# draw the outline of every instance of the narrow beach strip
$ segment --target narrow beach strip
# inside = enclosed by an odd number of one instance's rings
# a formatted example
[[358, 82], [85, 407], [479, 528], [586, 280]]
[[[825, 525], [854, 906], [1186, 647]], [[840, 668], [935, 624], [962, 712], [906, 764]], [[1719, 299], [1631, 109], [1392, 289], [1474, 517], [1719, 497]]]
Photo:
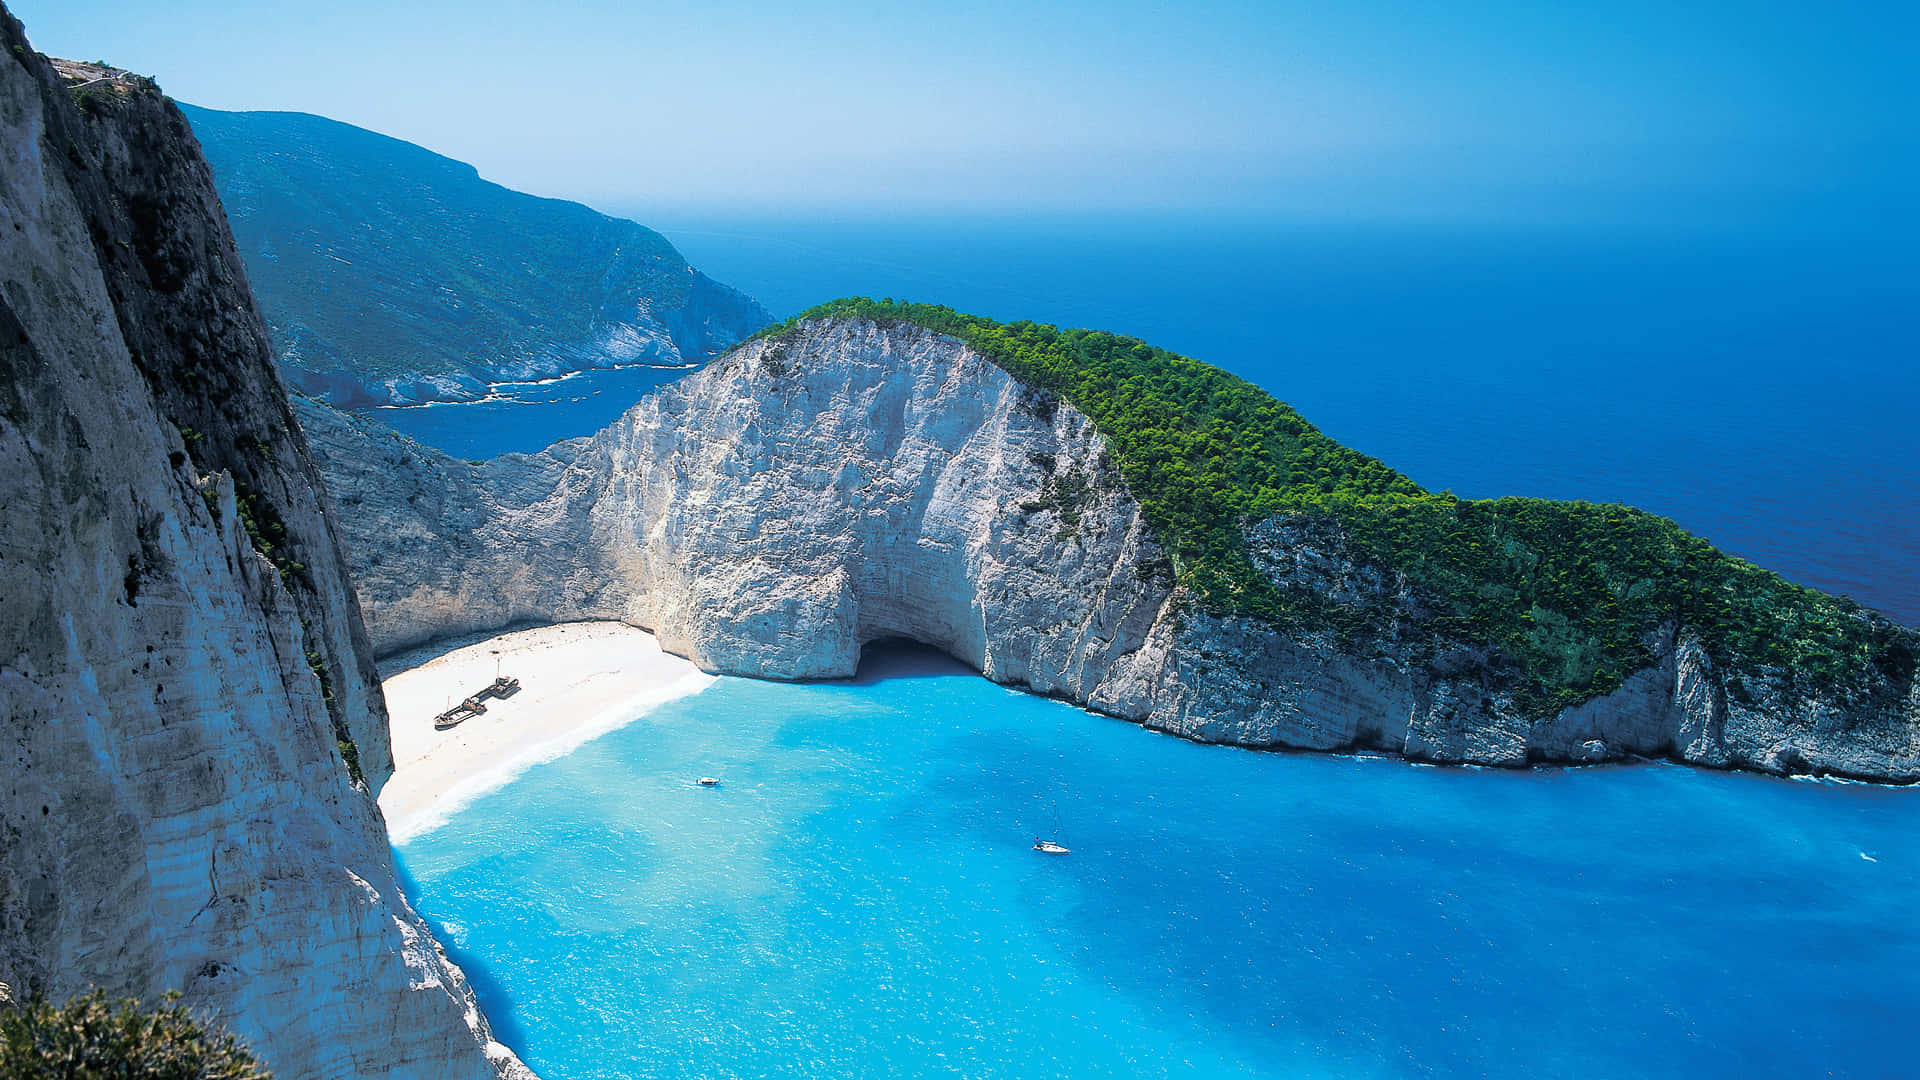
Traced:
[[[402, 843], [447, 822], [457, 810], [533, 765], [557, 758], [590, 740], [633, 721], [662, 703], [701, 691], [716, 680], [685, 659], [663, 652], [651, 633], [615, 622], [577, 622], [517, 631], [462, 647], [384, 679], [395, 771], [378, 798], [394, 844]], [[435, 730], [434, 717], [491, 684], [497, 676], [519, 680], [519, 689], [508, 698], [486, 698], [484, 711], [447, 730]]]

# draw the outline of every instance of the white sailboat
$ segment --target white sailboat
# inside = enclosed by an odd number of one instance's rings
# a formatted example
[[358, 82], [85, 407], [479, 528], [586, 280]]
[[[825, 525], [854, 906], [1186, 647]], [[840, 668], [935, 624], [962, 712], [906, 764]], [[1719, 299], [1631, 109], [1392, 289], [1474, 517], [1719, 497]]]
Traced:
[[1062, 855], [1070, 853], [1070, 849], [1059, 842], [1060, 827], [1057, 801], [1053, 806], [1054, 825], [1053, 838], [1035, 837], [1032, 850], [1049, 855]]

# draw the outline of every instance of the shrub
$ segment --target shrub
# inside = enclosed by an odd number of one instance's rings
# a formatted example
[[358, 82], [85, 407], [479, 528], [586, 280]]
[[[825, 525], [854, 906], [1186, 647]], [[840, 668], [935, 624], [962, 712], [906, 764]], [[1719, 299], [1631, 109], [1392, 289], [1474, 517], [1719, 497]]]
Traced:
[[131, 999], [110, 1005], [103, 992], [96, 990], [58, 1006], [34, 1000], [15, 1013], [0, 1015], [0, 1076], [12, 1080], [266, 1080], [271, 1076], [235, 1037], [194, 1016], [172, 995], [150, 1012]]

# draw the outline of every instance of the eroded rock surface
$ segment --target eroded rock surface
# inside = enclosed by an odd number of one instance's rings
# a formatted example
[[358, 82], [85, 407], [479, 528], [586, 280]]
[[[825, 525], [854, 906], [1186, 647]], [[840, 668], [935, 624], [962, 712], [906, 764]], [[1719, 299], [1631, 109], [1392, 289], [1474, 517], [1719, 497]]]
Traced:
[[293, 419], [204, 163], [180, 113], [147, 81], [82, 64], [55, 69], [28, 47], [17, 22], [0, 10], [0, 572], [0, 931], [0, 984], [61, 1000], [90, 986], [151, 1001], [176, 988], [247, 1040], [281, 1080], [306, 1077], [487, 1078], [530, 1075], [490, 1034], [465, 982], [401, 893], [374, 796], [393, 768], [370, 649], [308, 450]]
[[1747, 677], [1731, 685], [1677, 618], [1645, 641], [1650, 664], [1614, 692], [1537, 720], [1520, 713], [1482, 649], [1435, 635], [1424, 605], [1396, 575], [1355, 559], [1338, 536], [1277, 518], [1251, 528], [1255, 564], [1281, 584], [1377, 613], [1364, 642], [1206, 613], [1181, 590], [1088, 419], [1071, 407], [1025, 385], [960, 343], [914, 327], [822, 319], [787, 339], [754, 341], [645, 400], [599, 435], [474, 466], [308, 401], [298, 407], [340, 507], [350, 558], [377, 652], [520, 622], [609, 617], [647, 628], [709, 671], [779, 678], [849, 676], [865, 642], [900, 636], [938, 647], [1003, 683], [1024, 686], [1192, 739], [1268, 747], [1380, 749], [1430, 761], [1503, 765], [1668, 754], [1697, 764], [1907, 780], [1920, 776], [1920, 711], [1910, 675], [1809, 700]]

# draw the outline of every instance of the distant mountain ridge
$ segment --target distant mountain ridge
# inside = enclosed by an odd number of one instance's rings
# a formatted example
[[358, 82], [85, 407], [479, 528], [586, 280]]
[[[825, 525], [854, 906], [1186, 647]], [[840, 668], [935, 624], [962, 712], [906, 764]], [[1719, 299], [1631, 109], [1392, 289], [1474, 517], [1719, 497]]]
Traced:
[[629, 365], [681, 366], [704, 361], [773, 319], [755, 300], [696, 271], [660, 233], [576, 203], [527, 195], [481, 179], [475, 167], [396, 139], [314, 115], [278, 112], [224, 112], [182, 104], [214, 176], [256, 295], [270, 324], [285, 374], [296, 388], [345, 407], [483, 398], [492, 383], [553, 377], [578, 370]]

